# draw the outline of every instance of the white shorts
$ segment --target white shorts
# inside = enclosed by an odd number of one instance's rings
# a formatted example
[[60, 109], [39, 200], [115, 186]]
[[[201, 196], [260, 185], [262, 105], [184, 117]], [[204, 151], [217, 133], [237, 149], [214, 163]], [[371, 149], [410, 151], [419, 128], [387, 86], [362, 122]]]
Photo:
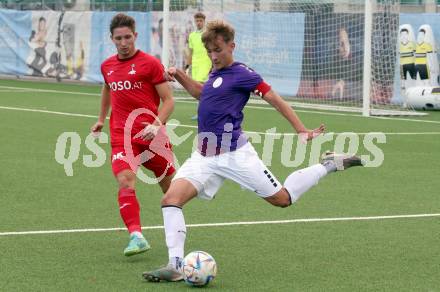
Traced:
[[191, 182], [198, 191], [198, 197], [209, 200], [213, 198], [223, 183], [225, 179], [229, 179], [237, 183], [247, 189], [255, 192], [261, 197], [265, 198], [273, 195], [280, 190], [282, 186], [275, 176], [270, 172], [261, 160], [251, 144], [249, 143], [234, 151], [214, 156], [205, 157], [196, 151], [192, 153], [191, 157], [179, 168], [173, 180], [184, 178]]

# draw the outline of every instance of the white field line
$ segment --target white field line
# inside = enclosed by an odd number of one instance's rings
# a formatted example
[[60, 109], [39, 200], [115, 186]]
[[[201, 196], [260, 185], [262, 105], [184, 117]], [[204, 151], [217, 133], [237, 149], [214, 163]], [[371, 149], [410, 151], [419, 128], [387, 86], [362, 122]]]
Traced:
[[[100, 94], [96, 93], [75, 92], [67, 91], [54, 90], [44, 89], [35, 89], [23, 87], [1, 86], [0, 84], [0, 88], [9, 89], [30, 89], [34, 92], [43, 92], [56, 93], [77, 95], [100, 96]], [[321, 111], [307, 110], [300, 110], [295, 108], [296, 112], [316, 114], [324, 115], [343, 116], [349, 116], [353, 117], [366, 118], [364, 116], [357, 114], [338, 113]], [[405, 118], [385, 117], [371, 116], [367, 118], [380, 119], [402, 121], [416, 122], [427, 123], [431, 123], [440, 124], [440, 121], [411, 119]], [[176, 97], [176, 102], [185, 103], [198, 103], [193, 98], [183, 97]], [[246, 108], [264, 110], [269, 110], [274, 111], [275, 109], [271, 107], [266, 106], [256, 106], [246, 105]], [[251, 99], [248, 103], [252, 103]], [[255, 104], [260, 104], [259, 102]]]
[[55, 93], [59, 93], [77, 95], [98, 96], [100, 96], [100, 94], [98, 93], [94, 93], [78, 92], [64, 91], [56, 90], [44, 89], [40, 89], [24, 87], [3, 86], [0, 86], [0, 88], [7, 89], [31, 89], [33, 93], [34, 92], [38, 92]]
[[[222, 223], [191, 224], [186, 226], [190, 228], [209, 227], [243, 226], [250, 225], [284, 224], [303, 223], [326, 222], [353, 221], [382, 220], [397, 219], [427, 218], [440, 217], [440, 213], [436, 214], [421, 214], [403, 215], [381, 216], [357, 217], [347, 217], [325, 218], [309, 218], [285, 220], [261, 221], [226, 222]], [[116, 231], [125, 231], [127, 228], [89, 228], [85, 229], [77, 229], [55, 230], [24, 231], [10, 232], [0, 232], [0, 236], [29, 235], [54, 234], [71, 233], [101, 232]], [[155, 226], [145, 226], [141, 228], [145, 230], [162, 229], [165, 228], [160, 225]]]
[[31, 89], [14, 89], [16, 90], [12, 89], [0, 89], [0, 92], [3, 93], [14, 93], [29, 92], [33, 92], [33, 90]]
[[0, 106], [0, 109], [10, 110], [21, 111], [31, 112], [44, 113], [56, 115], [70, 116], [77, 117], [96, 118], [98, 118], [98, 116], [92, 115], [79, 114], [75, 113], [70, 113], [54, 111], [45, 110], [37, 109], [24, 108], [16, 107], [12, 107]]
[[[97, 118], [99, 117], [95, 115], [89, 115], [83, 114], [62, 112], [45, 110], [14, 107], [10, 107], [0, 106], [0, 109], [9, 110], [22, 111], [31, 112], [44, 113], [56, 115], [70, 116], [74, 117]], [[389, 135], [440, 135], [440, 132], [390, 132], [382, 134]], [[296, 136], [296, 133], [281, 133], [263, 132], [249, 131], [245, 131], [245, 133], [249, 133], [256, 134], [266, 135], [270, 136], [273, 135]], [[174, 126], [172, 125], [177, 125], [182, 128], [192, 128], [197, 129], [197, 126], [193, 125], [167, 123], [167, 125]], [[381, 132], [373, 132], [363, 133], [355, 133], [353, 134], [363, 135], [375, 133], [383, 133]], [[331, 132], [334, 134], [341, 134], [339, 133], [335, 133]]]

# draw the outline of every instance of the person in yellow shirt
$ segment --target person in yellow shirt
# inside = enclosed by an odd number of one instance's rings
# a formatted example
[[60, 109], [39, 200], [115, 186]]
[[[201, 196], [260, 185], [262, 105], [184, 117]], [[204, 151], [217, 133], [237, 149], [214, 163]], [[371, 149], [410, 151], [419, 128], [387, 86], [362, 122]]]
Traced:
[[188, 41], [189, 51], [189, 56], [188, 60], [191, 67], [191, 75], [193, 79], [201, 83], [203, 83], [208, 79], [208, 75], [211, 69], [212, 65], [211, 61], [208, 56], [206, 49], [202, 42], [201, 38], [205, 25], [205, 19], [206, 17], [203, 13], [199, 12], [194, 15], [194, 18], [197, 30], [190, 33]]
[[[191, 77], [196, 81], [202, 83], [206, 82], [208, 78], [209, 72], [211, 71], [212, 63], [208, 55], [205, 47], [201, 39], [202, 34], [204, 30], [206, 16], [201, 12], [197, 12], [194, 16], [196, 27], [196, 31], [191, 32], [188, 38], [188, 44], [189, 50], [188, 63], [191, 67]], [[193, 120], [197, 119], [197, 115], [192, 117]]]

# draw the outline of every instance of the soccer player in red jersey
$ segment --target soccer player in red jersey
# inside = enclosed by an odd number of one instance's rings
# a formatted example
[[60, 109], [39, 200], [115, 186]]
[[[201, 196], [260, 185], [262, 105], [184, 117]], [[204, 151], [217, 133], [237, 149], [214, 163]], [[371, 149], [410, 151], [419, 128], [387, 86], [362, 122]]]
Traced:
[[117, 50], [117, 54], [110, 57], [102, 63], [101, 70], [105, 83], [102, 89], [100, 114], [98, 120], [91, 128], [92, 133], [99, 133], [102, 129], [110, 107], [112, 108], [110, 119], [110, 129], [112, 153], [112, 169], [119, 186], [118, 198], [120, 214], [130, 234], [130, 241], [123, 253], [127, 256], [136, 254], [149, 250], [150, 246], [141, 233], [140, 210], [135, 191], [137, 167], [141, 164], [154, 173], [163, 192], [167, 191], [175, 171], [172, 149], [168, 139], [164, 125], [174, 109], [174, 102], [171, 89], [164, 77], [164, 69], [159, 60], [135, 47], [137, 35], [135, 28], [135, 20], [129, 16], [121, 13], [114, 16], [110, 25], [111, 38]]

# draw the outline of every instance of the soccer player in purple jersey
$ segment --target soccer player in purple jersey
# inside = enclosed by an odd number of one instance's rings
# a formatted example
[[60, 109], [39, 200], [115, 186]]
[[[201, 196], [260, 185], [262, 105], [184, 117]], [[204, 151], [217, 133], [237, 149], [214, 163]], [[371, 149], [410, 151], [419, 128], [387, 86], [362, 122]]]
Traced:
[[182, 280], [181, 263], [184, 256], [184, 246], [186, 235], [186, 228], [182, 208], [187, 202], [196, 197], [212, 199], [223, 183], [225, 179], [229, 179], [252, 191], [274, 206], [287, 207], [298, 200], [302, 194], [318, 183], [321, 178], [332, 172], [363, 164], [357, 156], [327, 154], [321, 163], [296, 171], [289, 175], [282, 185], [264, 164], [242, 131], [243, 111], [251, 92], [255, 92], [281, 113], [299, 134], [310, 140], [324, 132], [324, 124], [312, 131], [306, 128], [290, 106], [255, 72], [242, 63], [234, 62], [233, 53], [235, 47], [234, 38], [234, 29], [222, 21], [211, 21], [202, 36], [202, 40], [213, 63], [213, 69], [207, 82], [203, 85], [193, 80], [180, 69], [170, 68], [166, 76], [168, 80], [177, 80], [195, 98], [199, 100], [198, 115], [198, 148], [178, 171], [161, 202], [164, 221], [166, 242], [168, 249], [169, 261], [166, 266], [143, 274], [143, 278], [153, 282]]

